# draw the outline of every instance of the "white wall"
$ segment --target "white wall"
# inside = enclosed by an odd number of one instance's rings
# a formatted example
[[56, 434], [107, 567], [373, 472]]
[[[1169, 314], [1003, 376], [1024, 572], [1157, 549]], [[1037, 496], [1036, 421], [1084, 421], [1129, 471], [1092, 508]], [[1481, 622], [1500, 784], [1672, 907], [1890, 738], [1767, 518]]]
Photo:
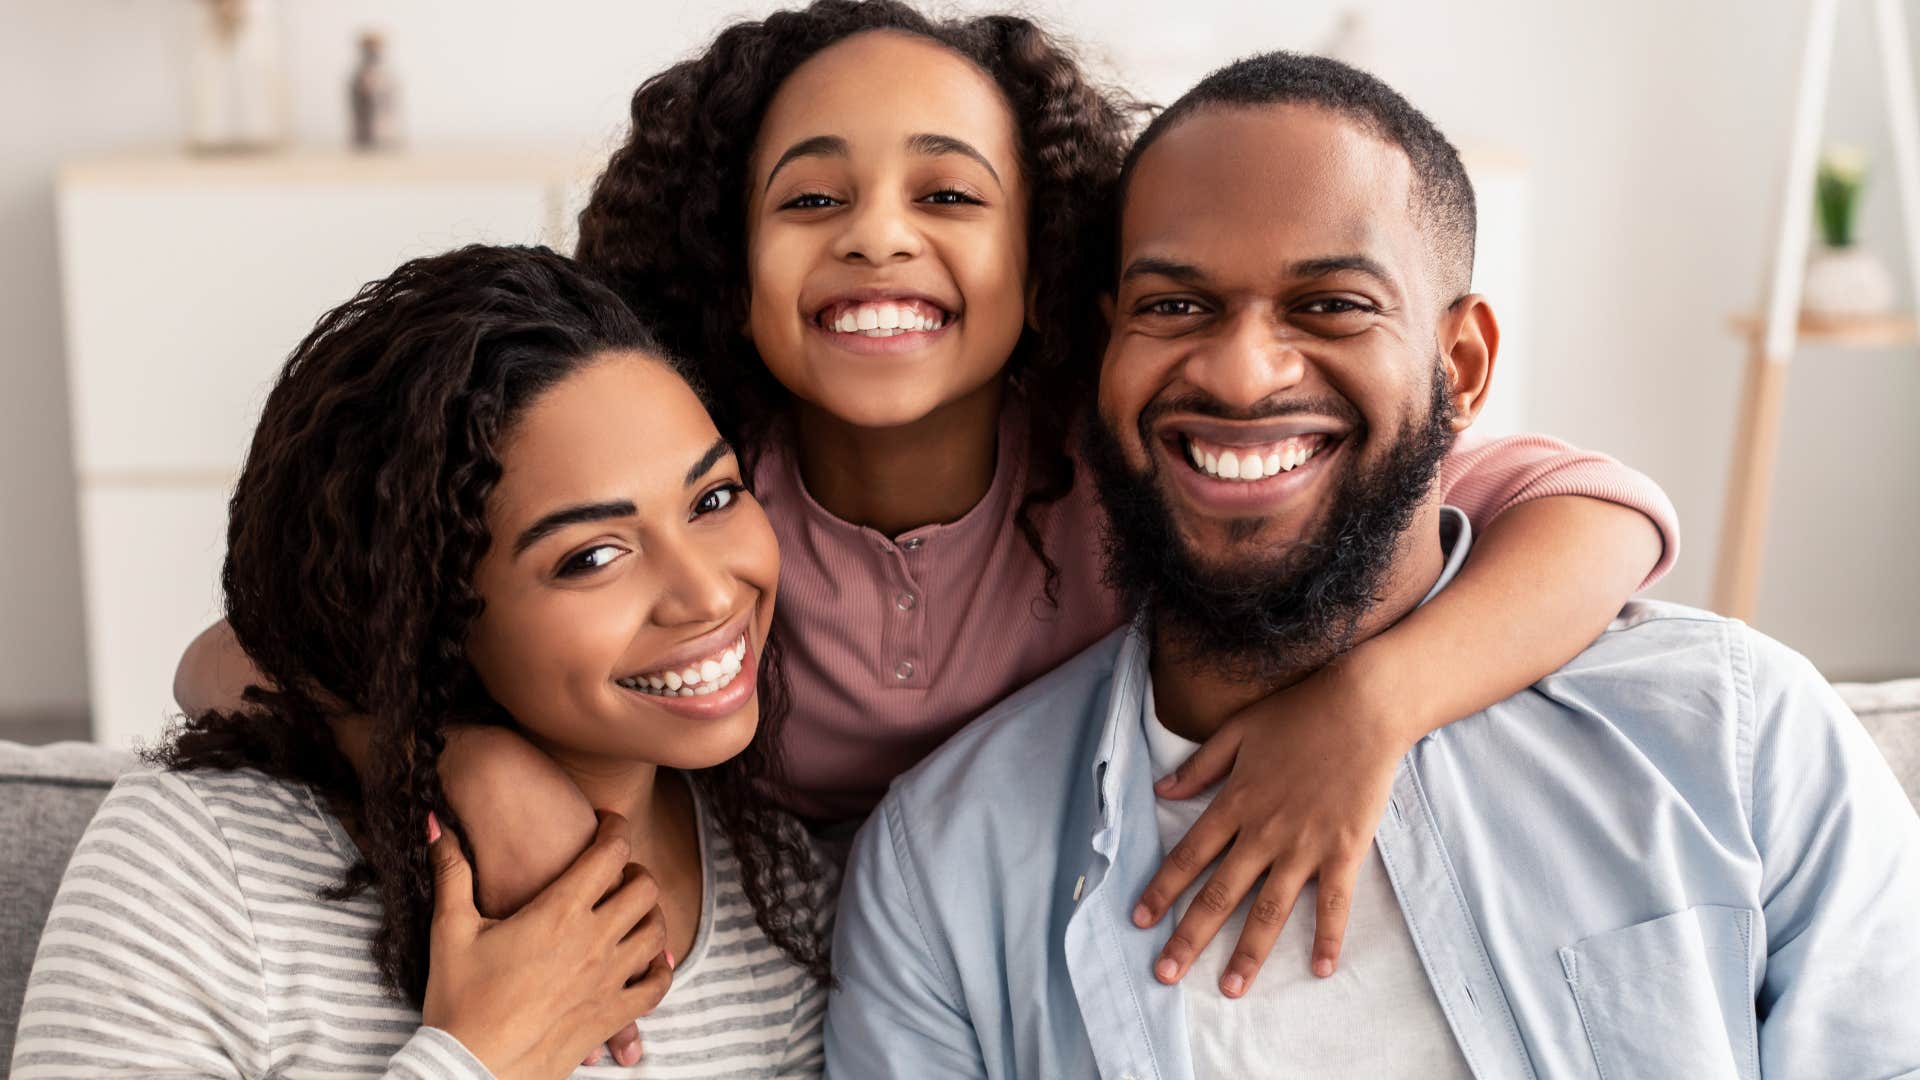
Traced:
[[[1618, 0], [1606, 5], [1507, 0], [1381, 0], [1345, 5], [1325, 0], [1188, 0], [1175, 9], [1145, 0], [1054, 0], [1028, 7], [1089, 45], [1144, 94], [1165, 100], [1211, 64], [1256, 48], [1314, 46], [1346, 5], [1370, 11], [1378, 68], [1458, 139], [1504, 145], [1532, 160], [1536, 244], [1529, 413], [1539, 428], [1617, 455], [1657, 477], [1681, 509], [1687, 540], [1683, 561], [1659, 594], [1704, 604], [1711, 575], [1741, 358], [1724, 316], [1755, 304], [1767, 260], [1804, 14], [1804, 0]], [[189, 4], [133, 0], [0, 0], [0, 366], [0, 713], [81, 707], [85, 681], [51, 197], [55, 165], [74, 154], [174, 142], [181, 136], [181, 29]], [[420, 141], [520, 138], [604, 146], [620, 132], [628, 93], [644, 75], [693, 49], [727, 18], [771, 5], [610, 0], [292, 0], [285, 5], [297, 135], [316, 142], [344, 137], [343, 84], [358, 27], [385, 28], [405, 89], [407, 128]], [[1909, 351], [1807, 354], [1792, 378], [1758, 623], [1839, 676], [1920, 672], [1920, 423], [1920, 359]], [[1842, 28], [1830, 132], [1866, 144], [1883, 167], [1868, 198], [1866, 231], [1905, 282], [1866, 6], [1852, 5]]]

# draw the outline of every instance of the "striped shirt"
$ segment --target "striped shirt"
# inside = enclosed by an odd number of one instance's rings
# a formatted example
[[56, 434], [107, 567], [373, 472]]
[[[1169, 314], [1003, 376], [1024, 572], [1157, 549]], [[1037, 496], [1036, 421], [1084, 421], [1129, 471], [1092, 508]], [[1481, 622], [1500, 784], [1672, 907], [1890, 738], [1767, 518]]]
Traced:
[[[306, 787], [249, 771], [132, 773], [117, 784], [86, 831], [62, 881], [29, 980], [13, 1062], [15, 1079], [135, 1077], [389, 1078], [393, 1080], [489, 1080], [490, 1072], [447, 1032], [422, 1025], [419, 1011], [387, 994], [369, 953], [381, 911], [370, 893], [337, 902], [318, 899], [318, 891], [339, 882], [358, 853], [339, 824]], [[754, 919], [731, 847], [699, 806], [704, 904], [696, 939], [659, 1008], [639, 1021], [644, 1056], [638, 1065], [579, 1068], [573, 1075], [586, 1078], [819, 1076], [825, 989], [766, 940]], [[830, 889], [815, 898], [828, 912]]]
[[[1058, 566], [1057, 607], [1044, 600], [1046, 575], [1014, 520], [1027, 482], [1026, 412], [1017, 400], [1003, 412], [996, 469], [987, 494], [961, 518], [892, 536], [838, 519], [808, 494], [790, 445], [771, 440], [754, 468], [754, 492], [774, 526], [782, 556], [777, 624], [789, 646], [783, 657], [793, 710], [781, 734], [792, 796], [789, 810], [830, 821], [865, 817], [895, 777], [913, 766], [973, 718], [1114, 631], [1125, 619], [1120, 600], [1102, 581], [1104, 516], [1092, 477], [1082, 470], [1069, 494], [1036, 517], [1047, 552]], [[1662, 531], [1666, 551], [1645, 585], [1663, 575], [1678, 551], [1678, 515], [1654, 481], [1605, 455], [1583, 451], [1551, 438], [1533, 435], [1489, 439], [1464, 435], [1439, 468], [1438, 489], [1442, 500], [1465, 511], [1476, 531], [1516, 504], [1545, 496], [1580, 495], [1615, 502], [1645, 513]]]

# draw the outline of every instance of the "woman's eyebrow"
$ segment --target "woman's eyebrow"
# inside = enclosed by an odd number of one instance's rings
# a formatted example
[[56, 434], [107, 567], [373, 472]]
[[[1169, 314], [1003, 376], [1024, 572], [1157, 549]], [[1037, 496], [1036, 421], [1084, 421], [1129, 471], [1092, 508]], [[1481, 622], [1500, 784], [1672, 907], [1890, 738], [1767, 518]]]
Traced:
[[850, 147], [846, 140], [838, 136], [816, 135], [799, 141], [788, 147], [780, 156], [770, 171], [766, 184], [769, 189], [774, 178], [785, 165], [801, 157], [850, 157]]
[[634, 516], [638, 512], [635, 504], [629, 501], [611, 501], [601, 503], [581, 504], [564, 508], [544, 515], [520, 534], [514, 545], [514, 553], [516, 557], [533, 544], [559, 530], [572, 525]]
[[689, 487], [695, 484], [723, 458], [734, 453], [733, 449], [724, 437], [717, 439], [689, 469], [682, 484]]
[[969, 143], [955, 137], [932, 133], [921, 133], [909, 136], [907, 143], [908, 150], [913, 153], [928, 156], [940, 156], [950, 154], [958, 154], [972, 159], [985, 168], [996, 184], [1004, 189], [1003, 182], [987, 157]]

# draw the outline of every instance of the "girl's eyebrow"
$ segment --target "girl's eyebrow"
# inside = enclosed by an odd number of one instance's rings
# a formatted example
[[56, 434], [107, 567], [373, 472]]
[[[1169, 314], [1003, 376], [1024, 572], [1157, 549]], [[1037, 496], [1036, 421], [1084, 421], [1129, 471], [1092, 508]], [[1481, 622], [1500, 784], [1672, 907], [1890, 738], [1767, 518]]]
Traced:
[[697, 482], [723, 458], [734, 453], [733, 449], [723, 436], [715, 441], [687, 471], [682, 485], [689, 487]]
[[[918, 133], [909, 136], [906, 141], [908, 152], [925, 156], [962, 155], [980, 164], [1004, 193], [1004, 183], [987, 157], [972, 145], [956, 137], [934, 133]], [[766, 183], [768, 189], [783, 166], [801, 157], [848, 157], [852, 152], [845, 138], [829, 135], [816, 135], [795, 142], [782, 153], [770, 171]]]
[[1003, 182], [986, 156], [967, 142], [951, 136], [931, 133], [909, 135], [906, 148], [912, 153], [929, 156], [957, 154], [971, 158], [985, 168], [996, 184], [1004, 189]]

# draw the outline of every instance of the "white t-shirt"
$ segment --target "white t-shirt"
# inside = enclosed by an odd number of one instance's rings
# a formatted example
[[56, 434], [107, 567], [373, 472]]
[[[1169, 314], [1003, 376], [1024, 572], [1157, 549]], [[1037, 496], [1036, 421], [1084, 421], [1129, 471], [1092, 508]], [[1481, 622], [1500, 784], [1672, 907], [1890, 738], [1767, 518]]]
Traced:
[[[1196, 961], [1182, 983], [1195, 1077], [1203, 1078], [1298, 1076], [1471, 1080], [1471, 1075], [1423, 968], [1378, 850], [1373, 848], [1359, 873], [1339, 962], [1333, 976], [1321, 979], [1310, 971], [1318, 887], [1311, 882], [1302, 890], [1273, 950], [1244, 996], [1230, 999], [1218, 988], [1259, 890], [1246, 897]], [[1145, 696], [1144, 725], [1154, 776], [1166, 776], [1199, 747], [1170, 731], [1159, 720], [1150, 686]], [[1210, 803], [1217, 788], [1185, 801], [1156, 800], [1156, 818], [1164, 852], [1182, 838]], [[1461, 522], [1443, 530], [1451, 558], [1429, 598], [1454, 575], [1467, 552], [1466, 532]], [[1181, 897], [1168, 918], [1183, 916], [1209, 874], [1203, 874]]]

